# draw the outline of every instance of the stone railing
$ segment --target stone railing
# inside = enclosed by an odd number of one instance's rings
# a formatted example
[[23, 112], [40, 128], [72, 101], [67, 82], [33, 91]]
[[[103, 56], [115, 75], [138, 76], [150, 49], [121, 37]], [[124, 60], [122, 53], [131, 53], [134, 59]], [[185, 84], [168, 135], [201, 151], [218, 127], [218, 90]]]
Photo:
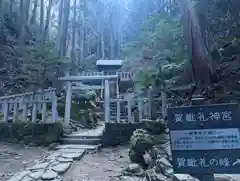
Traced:
[[[112, 120], [110, 116], [110, 112], [109, 115], [107, 112], [107, 117], [108, 115], [110, 121], [108, 122], [123, 122], [127, 123], [142, 122], [142, 120], [151, 119], [152, 117], [152, 103], [157, 101], [162, 105], [157, 109], [159, 109], [159, 113], [158, 115], [162, 118], [164, 118], [166, 114], [166, 108], [167, 110], [165, 97], [164, 93], [161, 98], [157, 98], [151, 99], [150, 97], [138, 96], [134, 96], [134, 94], [130, 93], [126, 95], [127, 96], [116, 98], [117, 99], [110, 98], [109, 100], [109, 104], [112, 103], [116, 103], [116, 120]], [[120, 119], [124, 116], [124, 120]]]
[[40, 113], [41, 115], [41, 122], [45, 122], [47, 117], [47, 104], [51, 104], [51, 121], [53, 122], [57, 120], [58, 113], [57, 112], [57, 98], [56, 93], [54, 88], [49, 88], [42, 91], [34, 92], [30, 92], [0, 97], [0, 113], [3, 113], [0, 117], [0, 121], [8, 122], [11, 121], [13, 122], [18, 121], [26, 121], [28, 120], [32, 122], [36, 122], [37, 120], [37, 114]]
[[[134, 99], [131, 94], [129, 97], [125, 98], [114, 99], [110, 99], [110, 103], [116, 103], [117, 105], [116, 116], [116, 120], [111, 120], [113, 119], [109, 118], [110, 121], [108, 122], [124, 122], [129, 123], [140, 122], [144, 119], [149, 119], [149, 115], [148, 102], [146, 98], [140, 98]], [[123, 120], [120, 118], [124, 117], [124, 119]], [[133, 111], [134, 110], [136, 111]]]
[[129, 81], [133, 80], [134, 76], [134, 73], [130, 72], [118, 72], [118, 74], [121, 82], [122, 81]]

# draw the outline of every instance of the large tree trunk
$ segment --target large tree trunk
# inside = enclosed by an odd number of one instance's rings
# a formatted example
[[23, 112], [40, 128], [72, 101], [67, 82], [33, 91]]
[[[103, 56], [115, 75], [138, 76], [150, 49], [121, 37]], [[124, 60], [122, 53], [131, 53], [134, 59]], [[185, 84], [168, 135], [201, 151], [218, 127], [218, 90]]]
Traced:
[[30, 0], [24, 0], [25, 4], [25, 11], [24, 9], [25, 13], [25, 20], [27, 23], [29, 16], [29, 10], [31, 2]]
[[45, 26], [44, 33], [43, 35], [41, 47], [42, 51], [44, 51], [44, 45], [48, 32], [50, 21], [51, 16], [51, 12], [53, 0], [49, 0], [49, 2], [47, 10], [47, 14]]
[[33, 3], [33, 7], [31, 15], [30, 24], [30, 25], [35, 24], [36, 24], [36, 17], [38, 4], [38, 0], [35, 0]]
[[190, 4], [189, 0], [181, 0], [180, 3], [183, 14], [184, 24], [184, 36], [186, 40], [186, 44], [188, 45], [189, 53], [191, 57], [192, 69], [193, 73], [193, 77], [197, 85], [198, 90], [206, 88], [210, 83], [210, 75], [212, 71], [212, 61], [207, 51], [206, 45], [204, 42], [199, 22], [194, 10], [193, 9]]
[[60, 56], [65, 56], [67, 52], [67, 46], [68, 30], [69, 18], [70, 4], [70, 0], [64, 0], [63, 16], [63, 26], [62, 28], [63, 32], [61, 36], [62, 37], [61, 40], [61, 47]]
[[79, 40], [80, 52], [80, 64], [79, 62], [80, 66], [84, 60], [84, 54], [85, 46], [84, 48], [85, 41], [84, 43], [85, 39], [85, 19], [84, 15], [85, 13], [86, 1], [84, 0], [79, 0], [80, 8], [80, 13], [79, 20], [78, 20], [80, 24], [78, 32], [79, 36]]
[[61, 52], [60, 54], [61, 48], [61, 38], [63, 30], [63, 6], [64, 1], [62, 0], [59, 1], [59, 5], [58, 14], [59, 12], [58, 17], [58, 27], [57, 38], [56, 42], [58, 55], [60, 56]]
[[4, 1], [2, 0], [0, 0], [0, 16], [4, 15], [3, 14], [4, 8]]
[[9, 12], [12, 12], [12, 8], [15, 0], [10, 0], [9, 7]]
[[25, 42], [25, 14], [26, 16], [25, 10], [25, 6], [24, 2], [25, 2], [24, 0], [20, 0], [20, 4], [19, 9], [20, 7], [20, 14], [19, 12], [20, 16], [20, 23], [19, 21], [20, 25], [20, 37], [19, 42], [20, 40], [20, 48], [22, 53], [23, 51], [23, 50]]
[[44, 30], [44, 3], [45, 5], [44, 0], [41, 0], [40, 7], [40, 26], [39, 30], [38, 41], [39, 41], [41, 42], [41, 46], [43, 42]]
[[72, 61], [72, 70], [74, 75], [77, 75], [78, 73], [78, 67], [79, 67], [76, 56], [76, 27], [77, 21], [76, 23], [77, 14], [76, 10], [77, 6], [77, 0], [74, 0], [73, 15], [73, 21], [72, 28], [73, 26], [72, 35], [72, 49], [71, 53]]
[[102, 24], [101, 31], [101, 55], [102, 59], [105, 59], [105, 46], [104, 33], [104, 29]]

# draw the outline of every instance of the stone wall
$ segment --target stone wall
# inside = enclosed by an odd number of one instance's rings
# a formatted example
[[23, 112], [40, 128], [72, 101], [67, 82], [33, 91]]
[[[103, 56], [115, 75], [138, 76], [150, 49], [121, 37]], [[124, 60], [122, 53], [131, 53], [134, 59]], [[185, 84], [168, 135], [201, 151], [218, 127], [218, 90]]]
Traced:
[[161, 134], [165, 129], [164, 124], [163, 126], [162, 122], [149, 121], [145, 121], [141, 123], [106, 123], [105, 126], [105, 130], [102, 139], [103, 145], [108, 146], [116, 146], [116, 145], [129, 143], [129, 141], [133, 133], [136, 129], [144, 129], [151, 133], [152, 134]]
[[14, 143], [27, 144], [39, 146], [46, 146], [52, 143], [58, 142], [63, 131], [62, 129], [62, 125], [60, 122], [44, 124], [38, 123], [17, 122], [15, 123], [6, 123], [2, 122], [1, 124], [0, 122], [0, 141], [2, 141]]

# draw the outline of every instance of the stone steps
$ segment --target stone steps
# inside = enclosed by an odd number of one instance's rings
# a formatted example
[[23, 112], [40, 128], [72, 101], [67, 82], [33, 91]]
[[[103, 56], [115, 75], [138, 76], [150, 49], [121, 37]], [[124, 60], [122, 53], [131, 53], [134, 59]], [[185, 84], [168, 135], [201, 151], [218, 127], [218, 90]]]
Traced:
[[102, 146], [101, 144], [95, 145], [75, 145], [77, 144], [73, 145], [75, 144], [71, 145], [73, 144], [70, 144], [66, 145], [60, 145], [56, 147], [56, 149], [61, 150], [69, 150], [67, 151], [72, 150], [70, 151], [75, 150], [81, 150], [94, 151], [98, 151]]
[[101, 135], [88, 135], [90, 136], [82, 135], [75, 135], [69, 134], [71, 135], [65, 134], [64, 133], [63, 138], [72, 138], [87, 139], [101, 139]]
[[56, 149], [83, 149], [87, 150], [94, 151], [98, 150], [101, 146], [101, 139], [104, 129], [104, 125], [101, 125], [95, 129], [84, 129], [80, 131], [69, 134], [64, 134], [62, 138], [60, 139], [61, 143], [61, 145]]
[[98, 139], [91, 138], [83, 139], [85, 138], [71, 137], [66, 137], [68, 138], [64, 138], [60, 139], [61, 144], [69, 144], [84, 145], [97, 145], [101, 143], [101, 139], [97, 138]]

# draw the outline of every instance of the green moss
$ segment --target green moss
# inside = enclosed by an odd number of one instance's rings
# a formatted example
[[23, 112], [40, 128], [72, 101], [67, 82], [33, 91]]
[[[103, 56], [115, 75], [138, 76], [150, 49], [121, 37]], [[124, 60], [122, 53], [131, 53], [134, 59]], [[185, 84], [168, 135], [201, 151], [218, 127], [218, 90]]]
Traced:
[[58, 142], [62, 133], [62, 124], [58, 122], [54, 123], [47, 124], [35, 123], [17, 122], [15, 123], [0, 123], [0, 139], [1, 141], [5, 141], [15, 143], [17, 142], [27, 144], [33, 143], [39, 145], [45, 145], [43, 146], [50, 144], [54, 142]]
[[152, 136], [146, 131], [142, 129], [137, 129], [133, 134], [130, 140], [129, 156], [130, 160], [134, 163], [138, 163], [144, 166], [145, 163], [143, 159], [143, 154], [144, 156], [145, 152], [151, 150], [154, 144], [154, 137]]

